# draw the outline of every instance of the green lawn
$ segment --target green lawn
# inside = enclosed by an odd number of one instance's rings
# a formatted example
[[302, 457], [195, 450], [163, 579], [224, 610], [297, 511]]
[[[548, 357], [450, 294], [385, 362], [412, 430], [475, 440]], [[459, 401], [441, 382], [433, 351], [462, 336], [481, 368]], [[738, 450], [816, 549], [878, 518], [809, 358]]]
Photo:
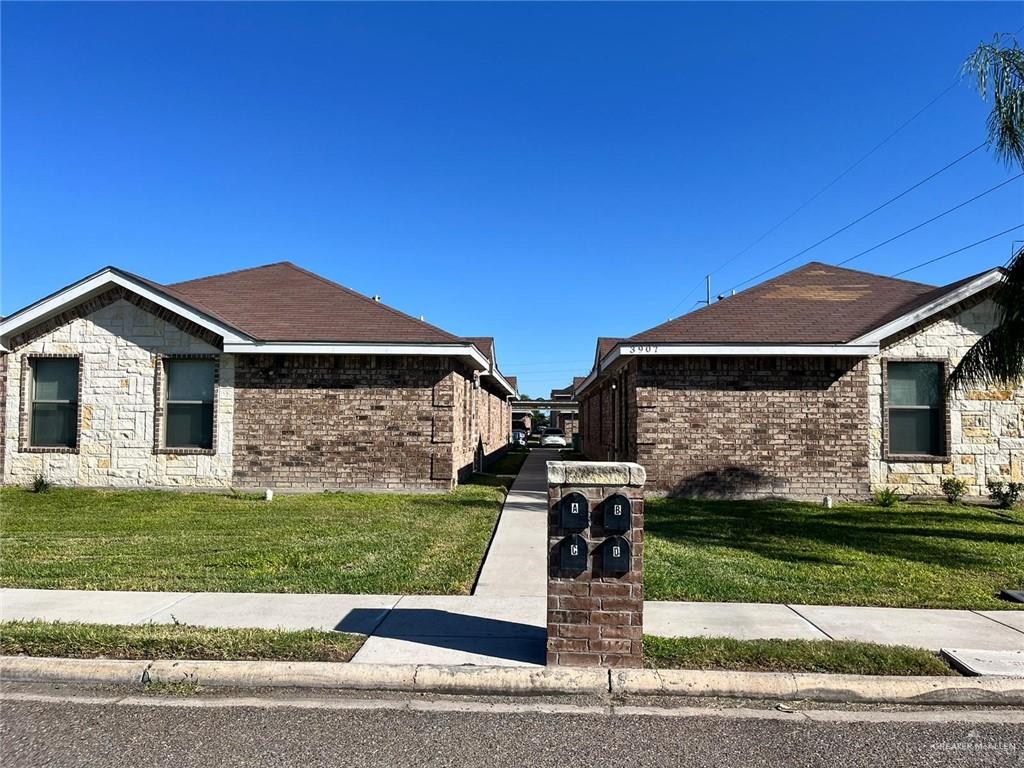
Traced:
[[348, 661], [363, 643], [363, 636], [313, 630], [292, 631], [257, 629], [228, 629], [156, 624], [138, 625], [115, 625], [29, 621], [0, 622], [0, 654], [11, 655], [124, 659], [284, 660], [295, 661]]
[[840, 505], [830, 511], [819, 505], [784, 501], [721, 501], [670, 499], [648, 499], [646, 506], [645, 590], [648, 599], [986, 609], [1012, 608], [1016, 606], [995, 597], [1002, 588], [1024, 588], [1024, 519], [979, 506], [954, 506], [943, 503], [904, 503], [892, 510], [864, 504]]
[[42, 495], [15, 488], [0, 489], [0, 586], [17, 587], [137, 590], [421, 594], [468, 594], [494, 527], [504, 495], [502, 489], [469, 484], [446, 494], [342, 494], [278, 495], [269, 503], [256, 496], [152, 491], [104, 491], [56, 488]]
[[889, 646], [847, 641], [809, 640], [740, 640], [718, 637], [672, 638], [644, 636], [644, 662], [648, 667], [712, 670], [734, 670], [780, 672], [813, 672], [843, 674], [893, 675], [956, 675], [954, 671], [938, 656], [925, 650], [901, 646]]

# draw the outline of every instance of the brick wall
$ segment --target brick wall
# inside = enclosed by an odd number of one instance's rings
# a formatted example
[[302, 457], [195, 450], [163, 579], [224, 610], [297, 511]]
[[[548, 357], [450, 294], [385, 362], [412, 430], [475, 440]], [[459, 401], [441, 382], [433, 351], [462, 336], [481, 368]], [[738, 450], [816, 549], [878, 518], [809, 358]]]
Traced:
[[759, 496], [774, 495], [815, 499], [827, 494], [839, 497], [863, 497], [869, 492], [867, 374], [867, 361], [839, 358], [725, 358], [668, 357], [636, 359], [612, 378], [587, 391], [581, 405], [585, 452], [589, 458], [636, 461], [647, 468], [649, 491], [685, 495]]
[[488, 462], [498, 457], [507, 450], [511, 429], [511, 407], [501, 391], [489, 389], [489, 385], [477, 386], [470, 372], [466, 371], [459, 376], [461, 383], [457, 384], [456, 401], [456, 412], [461, 412], [460, 427], [455, 446], [455, 462], [458, 480], [464, 480], [475, 470], [483, 469]]
[[579, 416], [575, 413], [571, 413], [559, 412], [556, 426], [564, 431], [567, 441], [571, 441], [572, 436], [579, 431]]
[[456, 474], [453, 456], [457, 441], [463, 440], [465, 377], [454, 371], [452, 361], [447, 357], [308, 355], [240, 355], [236, 372], [235, 447], [235, 480], [239, 486], [305, 489], [338, 488], [415, 490], [451, 488]]
[[891, 487], [903, 494], [941, 495], [939, 484], [943, 477], [954, 475], [967, 480], [970, 496], [987, 495], [987, 481], [1024, 481], [1024, 383], [1011, 387], [990, 387], [953, 393], [947, 404], [948, 447], [946, 456], [930, 461], [904, 461], [885, 457], [883, 446], [885, 435], [882, 367], [885, 361], [902, 361], [920, 359], [946, 361], [951, 371], [963, 356], [996, 323], [996, 307], [989, 298], [982, 296], [953, 307], [925, 324], [919, 324], [882, 343], [882, 355], [869, 361], [870, 447], [870, 467], [872, 488]]
[[588, 459], [599, 460], [636, 461], [636, 379], [638, 363], [634, 359], [616, 373], [588, 389], [580, 401], [579, 428], [583, 442], [583, 450]]
[[868, 491], [867, 435], [867, 364], [862, 360], [843, 358], [641, 358], [637, 369], [637, 460], [648, 470], [648, 488], [679, 495], [772, 496], [817, 499], [826, 494], [841, 497], [863, 497]]

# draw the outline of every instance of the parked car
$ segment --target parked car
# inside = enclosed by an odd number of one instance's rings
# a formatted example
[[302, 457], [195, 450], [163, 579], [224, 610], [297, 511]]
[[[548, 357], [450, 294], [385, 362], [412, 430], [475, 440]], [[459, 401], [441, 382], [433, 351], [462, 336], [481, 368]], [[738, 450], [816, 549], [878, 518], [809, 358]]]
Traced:
[[546, 428], [541, 438], [541, 447], [560, 447], [564, 448], [567, 444], [563, 430], [556, 428]]
[[511, 444], [515, 446], [527, 447], [527, 436], [525, 431], [521, 430], [513, 430], [512, 435]]

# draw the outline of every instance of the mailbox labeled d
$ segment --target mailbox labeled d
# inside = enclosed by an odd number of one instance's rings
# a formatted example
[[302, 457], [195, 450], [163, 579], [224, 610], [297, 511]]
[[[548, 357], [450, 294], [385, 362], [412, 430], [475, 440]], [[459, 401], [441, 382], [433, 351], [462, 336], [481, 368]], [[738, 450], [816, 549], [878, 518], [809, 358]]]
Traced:
[[624, 537], [614, 536], [605, 540], [601, 550], [602, 558], [602, 567], [604, 572], [621, 574], [626, 573], [630, 570], [631, 547], [629, 543]]
[[572, 492], [562, 497], [559, 502], [559, 523], [561, 528], [568, 530], [583, 530], [589, 526], [589, 505], [585, 496], [577, 492]]

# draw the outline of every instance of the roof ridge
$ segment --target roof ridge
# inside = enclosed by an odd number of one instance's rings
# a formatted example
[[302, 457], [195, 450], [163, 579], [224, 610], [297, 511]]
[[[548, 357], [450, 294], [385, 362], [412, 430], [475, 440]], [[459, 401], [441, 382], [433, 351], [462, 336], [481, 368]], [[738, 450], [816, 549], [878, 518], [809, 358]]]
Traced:
[[270, 266], [283, 265], [314, 278], [325, 284], [343, 291], [374, 307], [383, 309], [393, 314], [421, 325], [445, 336], [456, 342], [463, 341], [463, 339], [439, 327], [401, 311], [381, 301], [377, 301], [354, 290], [331, 280], [286, 260]]
[[926, 287], [936, 288], [941, 286], [909, 280], [899, 278], [847, 267], [816, 261], [812, 261], [796, 269], [778, 276], [780, 277], [786, 274], [791, 274], [799, 269], [812, 265], [818, 265], [840, 270], [851, 273], [865, 275], [878, 279], [879, 278], [901, 283]]
[[883, 279], [897, 283], [936, 290], [941, 287], [929, 284], [910, 281], [869, 272], [830, 264], [816, 260], [812, 260], [795, 268], [753, 285], [735, 294], [721, 297], [716, 301], [699, 308], [667, 320], [655, 326], [644, 329], [626, 338], [631, 340], [638, 336], [653, 332], [684, 317], [691, 317], [733, 300], [744, 296], [749, 297], [752, 292], [762, 290], [780, 279], [791, 276], [812, 267], [821, 267], [859, 275], [863, 275], [875, 279]]

